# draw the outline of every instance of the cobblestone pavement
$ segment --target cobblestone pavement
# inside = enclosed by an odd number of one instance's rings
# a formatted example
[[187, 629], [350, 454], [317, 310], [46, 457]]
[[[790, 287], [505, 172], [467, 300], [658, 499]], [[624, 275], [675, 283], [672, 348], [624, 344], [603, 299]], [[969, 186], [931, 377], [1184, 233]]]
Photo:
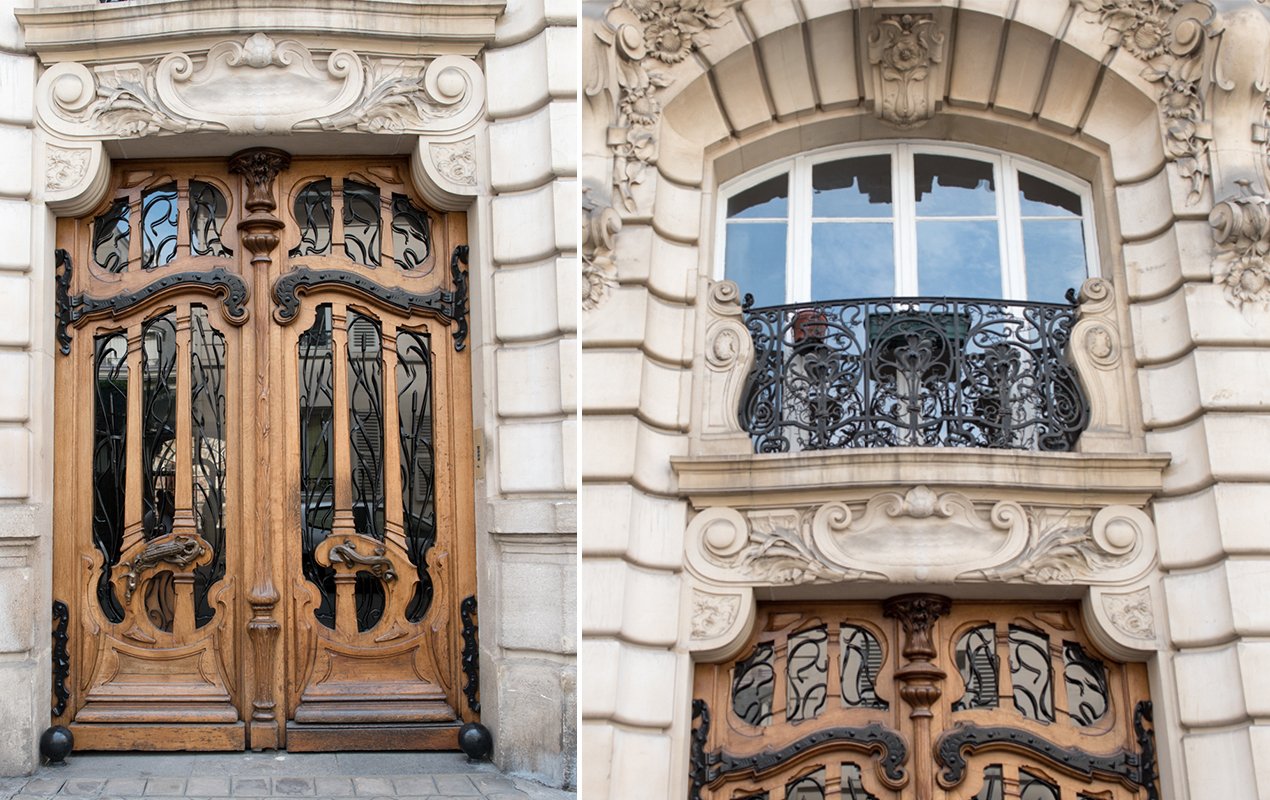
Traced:
[[390, 798], [409, 800], [575, 800], [575, 793], [548, 788], [527, 780], [502, 774], [489, 763], [470, 764], [464, 755], [447, 753], [350, 753], [118, 754], [90, 753], [72, 755], [65, 766], [41, 768], [33, 777], [0, 779], [0, 800], [29, 800], [53, 798], [172, 800], [176, 798], [328, 798], [332, 800]]

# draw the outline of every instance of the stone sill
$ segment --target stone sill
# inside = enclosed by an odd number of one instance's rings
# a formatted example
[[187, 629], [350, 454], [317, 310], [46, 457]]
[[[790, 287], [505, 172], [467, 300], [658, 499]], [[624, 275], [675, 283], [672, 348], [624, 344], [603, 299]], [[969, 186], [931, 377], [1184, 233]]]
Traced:
[[1172, 457], [1166, 454], [1107, 454], [1059, 453], [959, 448], [905, 448], [826, 451], [812, 453], [678, 457], [670, 460], [681, 493], [697, 508], [723, 505], [733, 507], [822, 502], [828, 493], [839, 502], [867, 498], [878, 490], [912, 486], [954, 487], [973, 499], [1000, 500], [1052, 499], [1063, 504], [1094, 506], [1121, 504], [1142, 507], [1162, 489], [1162, 474]]
[[321, 13], [314, 13], [313, 3], [306, 0], [134, 0], [105, 4], [73, 4], [44, 1], [38, 9], [16, 9], [27, 47], [39, 55], [45, 63], [118, 57], [134, 58], [190, 48], [175, 45], [192, 40], [241, 39], [254, 32], [322, 36], [321, 46], [334, 48], [360, 42], [359, 53], [379, 52], [418, 56], [452, 54], [474, 56], [494, 37], [495, 19], [503, 13], [507, 0], [324, 0]]

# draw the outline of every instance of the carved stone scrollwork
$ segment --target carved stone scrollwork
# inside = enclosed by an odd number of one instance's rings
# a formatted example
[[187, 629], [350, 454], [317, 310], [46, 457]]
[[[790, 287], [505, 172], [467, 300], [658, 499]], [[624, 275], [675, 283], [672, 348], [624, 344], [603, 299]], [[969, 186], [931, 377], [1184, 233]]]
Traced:
[[1135, 452], [1138, 448], [1133, 437], [1133, 424], [1129, 393], [1131, 382], [1123, 356], [1123, 346], [1117, 316], [1114, 289], [1108, 280], [1092, 277], [1084, 283], [1079, 294], [1078, 320], [1072, 331], [1070, 347], [1080, 381], [1089, 400], [1089, 422], [1077, 443], [1079, 452]]
[[711, 282], [702, 309], [704, 352], [699, 377], [703, 390], [703, 398], [699, 404], [700, 423], [694, 427], [703, 440], [716, 440], [707, 446], [715, 452], [751, 452], [751, 438], [743, 427], [737, 410], [742, 407], [742, 397], [755, 359], [753, 340], [743, 321], [740, 291], [734, 281]]
[[429, 147], [434, 164], [441, 175], [449, 181], [459, 186], [473, 186], [477, 185], [475, 145], [474, 136], [456, 142], [444, 143], [430, 143]]
[[741, 596], [736, 594], [724, 595], [701, 591], [694, 588], [692, 594], [691, 638], [695, 640], [710, 639], [726, 633], [734, 624], [740, 611]]
[[1242, 194], [1238, 197], [1228, 198], [1215, 205], [1208, 218], [1217, 252], [1212, 268], [1213, 281], [1224, 289], [1225, 298], [1238, 309], [1247, 303], [1258, 304], [1270, 304], [1270, 262], [1267, 255], [1270, 251], [1270, 199], [1254, 193], [1248, 181], [1238, 181]]
[[1102, 606], [1113, 627], [1129, 638], [1152, 642], [1156, 639], [1155, 619], [1150, 588], [1143, 588], [1136, 591], [1125, 593], [1102, 592]]
[[47, 189], [56, 191], [70, 188], [81, 182], [87, 174], [92, 153], [89, 149], [65, 148], [49, 144], [46, 149], [45, 185]]
[[941, 31], [935, 17], [929, 14], [887, 14], [876, 19], [868, 37], [868, 59], [873, 68], [875, 114], [881, 119], [903, 129], [913, 128], [929, 120], [937, 110], [938, 98], [942, 96], [943, 82], [935, 72], [943, 60], [946, 34]]
[[434, 59], [364, 58], [346, 48], [315, 52], [297, 40], [276, 41], [262, 32], [245, 39], [219, 42], [204, 51], [179, 52], [146, 61], [92, 65], [67, 62], [52, 66], [40, 80], [36, 98], [42, 123], [52, 131], [70, 138], [126, 138], [207, 130], [243, 134], [284, 134], [299, 130], [411, 133], [443, 133], [461, 130], [480, 116], [485, 99], [480, 69], [469, 59], [451, 54]]
[[582, 248], [581, 300], [584, 310], [591, 311], [598, 307], [617, 284], [617, 273], [615, 257], [616, 236], [622, 225], [621, 219], [615, 210], [596, 201], [592, 196], [590, 186], [582, 189]]

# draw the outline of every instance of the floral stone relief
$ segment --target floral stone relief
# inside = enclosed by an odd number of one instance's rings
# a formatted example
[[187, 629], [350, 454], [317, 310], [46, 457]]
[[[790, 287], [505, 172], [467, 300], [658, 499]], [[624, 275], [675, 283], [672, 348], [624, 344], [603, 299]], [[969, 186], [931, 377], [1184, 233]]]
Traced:
[[69, 62], [52, 66], [41, 78], [36, 95], [41, 123], [59, 135], [73, 139], [109, 139], [204, 131], [223, 131], [240, 134], [319, 130], [403, 133], [444, 133], [460, 130], [478, 119], [484, 104], [483, 76], [474, 61], [451, 54], [434, 59], [364, 58], [345, 48], [316, 53], [297, 40], [276, 41], [261, 32], [241, 41], [224, 41], [203, 52], [175, 53], [145, 61], [92, 65]]
[[883, 15], [875, 24], [868, 37], [868, 58], [874, 69], [876, 98], [875, 111], [880, 118], [906, 130], [929, 120], [935, 113], [937, 102], [933, 92], [942, 93], [942, 86], [936, 86], [940, 81], [930, 79], [935, 67], [943, 61], [946, 36], [940, 31], [933, 16], [926, 14]]

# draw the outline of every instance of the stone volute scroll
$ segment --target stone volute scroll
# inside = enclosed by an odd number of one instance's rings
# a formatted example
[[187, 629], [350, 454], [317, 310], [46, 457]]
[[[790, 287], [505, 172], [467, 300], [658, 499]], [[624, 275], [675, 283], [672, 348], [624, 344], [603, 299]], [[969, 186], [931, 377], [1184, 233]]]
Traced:
[[701, 398], [693, 404], [695, 440], [694, 447], [695, 452], [717, 454], [742, 454], [753, 452], [750, 436], [742, 427], [739, 415], [744, 389], [754, 361], [754, 343], [742, 317], [741, 294], [736, 283], [725, 280], [710, 283], [707, 290], [700, 295], [704, 300], [699, 309], [699, 341], [704, 342], [704, 349], [698, 360], [696, 375]]
[[1134, 434], [1140, 407], [1134, 396], [1132, 366], [1125, 357], [1118, 319], [1115, 291], [1108, 280], [1092, 277], [1082, 285], [1079, 296], [1078, 322], [1072, 328], [1070, 343], [1071, 355], [1089, 402], [1089, 422], [1077, 443], [1078, 451], [1088, 453], [1129, 453], [1141, 451], [1142, 443]]

